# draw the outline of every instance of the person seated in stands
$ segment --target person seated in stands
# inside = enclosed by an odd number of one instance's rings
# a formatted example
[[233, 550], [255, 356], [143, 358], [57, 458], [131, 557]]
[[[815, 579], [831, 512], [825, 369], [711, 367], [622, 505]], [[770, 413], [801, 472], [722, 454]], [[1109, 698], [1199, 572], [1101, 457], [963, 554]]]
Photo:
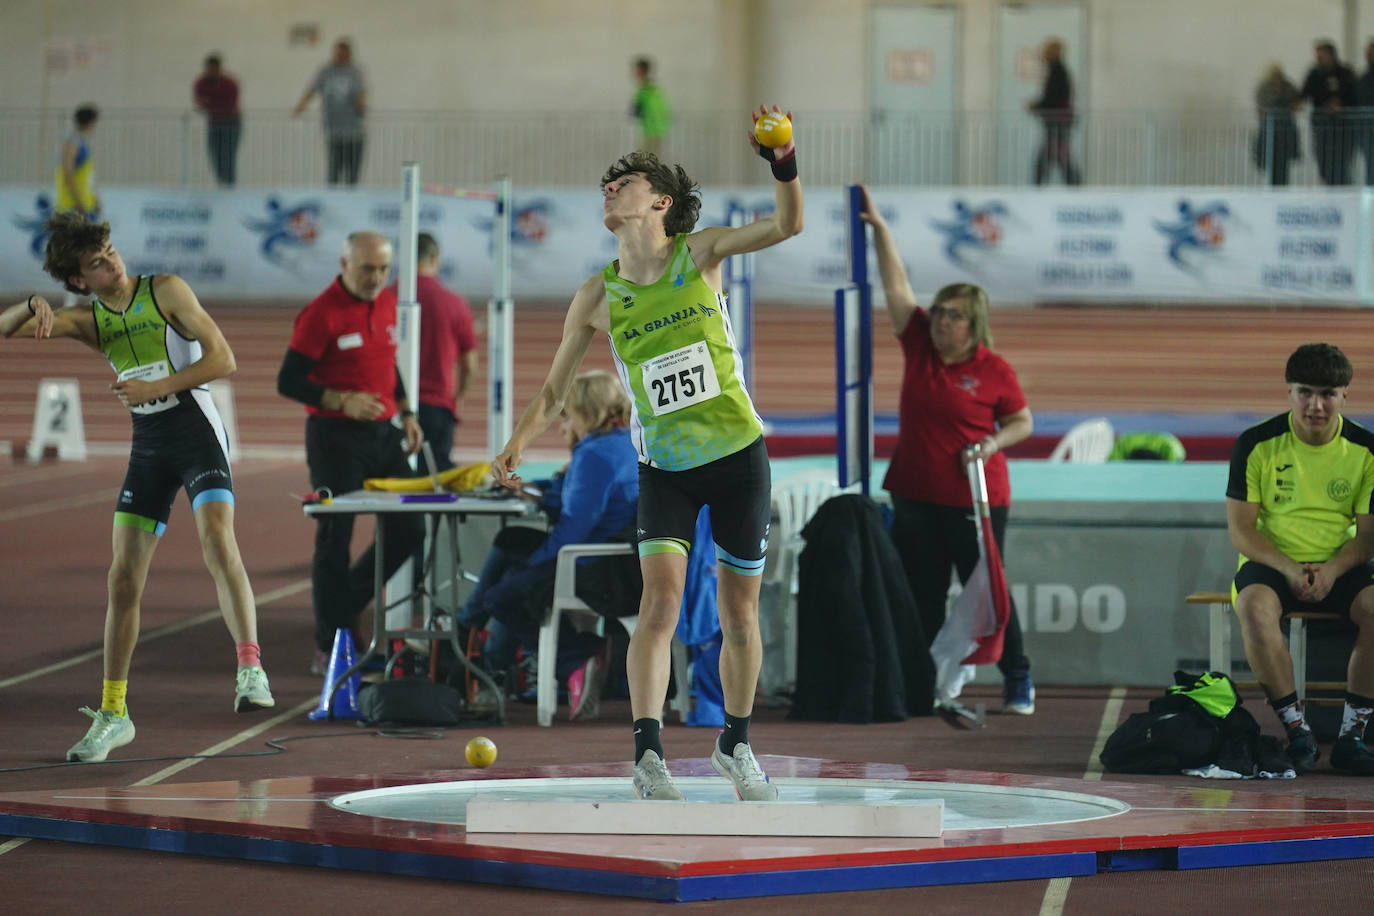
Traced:
[[1374, 485], [1374, 435], [1340, 414], [1354, 370], [1345, 355], [1331, 344], [1315, 343], [1301, 346], [1289, 357], [1285, 373], [1291, 410], [1244, 431], [1234, 446], [1227, 489], [1227, 517], [1231, 543], [1241, 554], [1231, 593], [1250, 667], [1288, 732], [1288, 757], [1299, 774], [1314, 768], [1320, 753], [1296, 693], [1292, 660], [1280, 630], [1282, 616], [1299, 611], [1321, 611], [1346, 615], [1359, 631], [1349, 660], [1343, 720], [1331, 757], [1332, 767], [1357, 775], [1374, 775], [1374, 757], [1363, 741], [1374, 704], [1374, 553], [1374, 515], [1370, 515]]
[[[638, 502], [638, 457], [628, 427], [631, 405], [618, 379], [607, 371], [582, 372], [573, 382], [560, 417], [560, 429], [572, 452], [569, 464], [549, 481], [539, 481], [537, 501], [553, 523], [549, 532], [522, 526], [505, 527], [496, 537], [474, 587], [458, 617], [459, 627], [469, 630], [488, 629], [481, 662], [487, 670], [501, 675], [514, 664], [519, 646], [534, 647], [552, 597], [558, 551], [565, 545], [623, 540], [632, 545]], [[565, 617], [558, 644], [557, 677], [570, 682], [570, 706], [574, 719], [594, 716], [605, 666], [602, 637], [574, 630]], [[588, 568], [579, 572], [579, 595], [604, 616], [617, 617], [635, 613], [638, 605], [637, 559], [632, 552], [624, 557], [579, 560]]]

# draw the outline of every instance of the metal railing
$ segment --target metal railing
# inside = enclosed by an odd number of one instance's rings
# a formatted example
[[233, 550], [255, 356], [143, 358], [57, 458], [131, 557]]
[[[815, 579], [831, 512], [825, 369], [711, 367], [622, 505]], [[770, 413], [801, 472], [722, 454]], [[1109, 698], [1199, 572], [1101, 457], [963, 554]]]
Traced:
[[[509, 174], [518, 186], [594, 186], [610, 162], [636, 145], [635, 126], [621, 113], [537, 113], [387, 112], [370, 114], [360, 185], [392, 187], [405, 161], [423, 162], [427, 181], [463, 186], [487, 182], [496, 174]], [[798, 154], [807, 183], [814, 186], [839, 185], [859, 180], [878, 185], [1028, 185], [1044, 133], [1040, 123], [1023, 112], [963, 112], [919, 117], [872, 116], [866, 113], [808, 113], [798, 126]], [[1253, 110], [1216, 112], [1098, 111], [1080, 113], [1072, 132], [1072, 152], [1087, 185], [1127, 187], [1183, 185], [1262, 186], [1267, 180], [1251, 159], [1257, 124]], [[98, 184], [144, 185], [196, 189], [215, 187], [207, 156], [205, 120], [191, 111], [115, 109], [103, 112], [94, 138]], [[325, 141], [317, 113], [294, 118], [284, 111], [256, 111], [245, 114], [238, 160], [239, 185], [249, 187], [323, 185], [326, 177]], [[749, 152], [738, 112], [680, 112], [665, 148], [665, 158], [682, 162], [705, 187], [761, 184], [766, 176]], [[0, 184], [51, 183], [69, 112], [0, 108]], [[1302, 157], [1292, 165], [1289, 183], [1299, 186], [1319, 184], [1307, 122], [1299, 117]], [[1351, 180], [1363, 184], [1367, 162], [1361, 158], [1363, 137], [1374, 132], [1374, 119], [1350, 122]]]

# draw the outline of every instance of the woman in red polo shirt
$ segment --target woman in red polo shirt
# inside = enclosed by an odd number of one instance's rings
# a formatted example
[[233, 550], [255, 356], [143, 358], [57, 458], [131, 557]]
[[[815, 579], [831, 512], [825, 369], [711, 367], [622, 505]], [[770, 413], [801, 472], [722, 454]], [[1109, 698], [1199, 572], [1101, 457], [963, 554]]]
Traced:
[[[890, 230], [864, 190], [862, 218], [873, 226], [875, 247], [889, 315], [904, 355], [904, 369], [900, 400], [898, 439], [884, 483], [894, 504], [893, 538], [903, 559], [927, 640], [933, 640], [944, 621], [951, 566], [965, 582], [977, 564], [979, 549], [964, 461], [980, 456], [984, 461], [994, 537], [1002, 550], [1011, 494], [1004, 450], [1030, 436], [1033, 421], [1013, 368], [991, 349], [987, 295], [979, 286], [963, 283], [946, 286], [937, 293], [928, 311], [918, 306]], [[1003, 655], [998, 664], [1004, 678], [1004, 712], [1028, 715], [1034, 712], [1034, 688], [1014, 607], [1006, 629]]]

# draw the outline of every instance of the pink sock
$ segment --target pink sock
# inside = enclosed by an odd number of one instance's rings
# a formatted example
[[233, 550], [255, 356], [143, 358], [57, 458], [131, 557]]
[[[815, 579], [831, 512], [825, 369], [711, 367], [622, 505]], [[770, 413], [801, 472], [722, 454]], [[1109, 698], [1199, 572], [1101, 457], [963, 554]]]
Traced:
[[251, 666], [261, 667], [261, 655], [259, 643], [251, 641], [244, 641], [236, 643], [237, 662], [240, 667]]

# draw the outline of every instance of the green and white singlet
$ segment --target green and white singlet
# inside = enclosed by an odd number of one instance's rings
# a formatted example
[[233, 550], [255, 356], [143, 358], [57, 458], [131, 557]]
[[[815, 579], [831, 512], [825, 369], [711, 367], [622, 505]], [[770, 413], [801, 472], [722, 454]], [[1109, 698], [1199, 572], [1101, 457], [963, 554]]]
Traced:
[[730, 322], [725, 295], [710, 288], [690, 256], [686, 234], [677, 234], [668, 269], [654, 284], [638, 285], [618, 277], [614, 261], [602, 271], [609, 314], [609, 336], [618, 373], [632, 400], [631, 432], [642, 463], [669, 471], [691, 469], [735, 453], [759, 439], [763, 427], [743, 382], [743, 363]]
[[[153, 291], [153, 276], [137, 278], [134, 294], [127, 308], [122, 311], [112, 309], [97, 297], [92, 299], [91, 307], [100, 350], [117, 374], [120, 381], [132, 378], [151, 381], [167, 377], [201, 358], [203, 349], [198, 341], [183, 337], [167, 320], [158, 307]], [[171, 411], [191, 409], [201, 412], [212, 418], [212, 425], [223, 428], [207, 387], [203, 387], [175, 393], [129, 408], [138, 427], [139, 419]]]

